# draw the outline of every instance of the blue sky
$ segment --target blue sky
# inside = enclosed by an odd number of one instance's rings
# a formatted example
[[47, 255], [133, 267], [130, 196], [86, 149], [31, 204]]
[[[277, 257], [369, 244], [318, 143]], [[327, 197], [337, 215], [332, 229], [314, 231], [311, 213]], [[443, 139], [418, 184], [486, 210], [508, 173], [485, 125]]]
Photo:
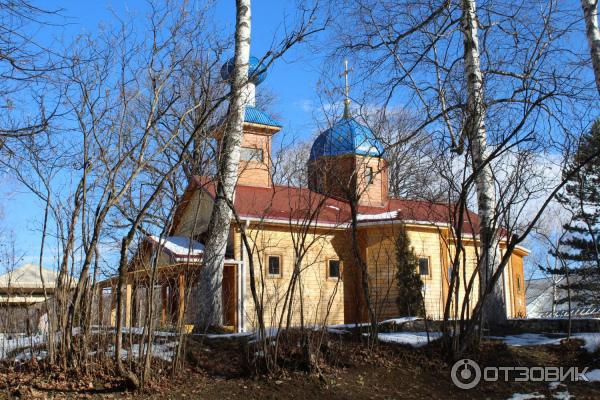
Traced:
[[[312, 104], [319, 104], [316, 94], [316, 85], [321, 73], [322, 58], [310, 52], [306, 46], [302, 46], [296, 50], [292, 50], [270, 68], [267, 79], [257, 90], [267, 90], [274, 98], [272, 109], [278, 120], [285, 125], [280, 137], [308, 138], [312, 136], [317, 128], [314, 120], [319, 110], [313, 110]], [[0, 228], [4, 235], [15, 239], [17, 254], [23, 256], [22, 262], [37, 262], [40, 239], [41, 223], [43, 216], [43, 205], [23, 187], [5, 175], [3, 187], [0, 192], [0, 207], [3, 215], [0, 219]], [[64, 0], [38, 2], [39, 6], [49, 9], [60, 8], [66, 26], [46, 27], [38, 32], [38, 36], [44, 40], [63, 38], [67, 42], [77, 34], [98, 31], [100, 24], [113, 22], [114, 13], [139, 15], [142, 22], [148, 4], [143, 0], [113, 1], [101, 1]], [[261, 57], [270, 47], [274, 36], [281, 35], [285, 18], [292, 19], [294, 8], [294, 1], [281, 1], [255, 0], [252, 4], [252, 33], [251, 54]], [[222, 26], [227, 34], [233, 36], [235, 19], [235, 1], [217, 0], [215, 18]], [[52, 258], [51, 244], [47, 247], [48, 258]]]

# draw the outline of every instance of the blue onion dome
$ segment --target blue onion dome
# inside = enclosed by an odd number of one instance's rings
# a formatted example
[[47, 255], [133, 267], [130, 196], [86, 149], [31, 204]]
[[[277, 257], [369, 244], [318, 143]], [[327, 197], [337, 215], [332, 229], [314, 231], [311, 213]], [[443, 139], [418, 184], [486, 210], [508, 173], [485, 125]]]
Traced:
[[330, 128], [321, 133], [314, 142], [311, 149], [309, 160], [312, 161], [324, 156], [337, 156], [353, 154], [374, 157], [382, 157], [384, 152], [384, 147], [369, 128], [360, 124], [353, 118], [345, 118], [339, 120]]
[[[250, 56], [249, 61], [249, 72], [250, 81], [257, 85], [261, 83], [266, 79], [267, 75], [266, 69], [264, 64], [259, 61], [259, 59], [253, 56]], [[223, 65], [220, 72], [223, 80], [228, 81], [231, 79], [233, 73], [234, 67], [234, 58], [232, 58]]]

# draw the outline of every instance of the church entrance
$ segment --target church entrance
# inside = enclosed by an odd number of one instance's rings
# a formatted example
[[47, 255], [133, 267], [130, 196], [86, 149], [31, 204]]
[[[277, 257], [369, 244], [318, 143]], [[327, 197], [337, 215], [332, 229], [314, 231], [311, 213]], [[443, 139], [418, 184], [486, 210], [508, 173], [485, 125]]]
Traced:
[[237, 296], [238, 298], [237, 289], [237, 265], [229, 265], [225, 264], [224, 266], [222, 286], [223, 316], [223, 322], [224, 326], [230, 328], [235, 331], [237, 326]]

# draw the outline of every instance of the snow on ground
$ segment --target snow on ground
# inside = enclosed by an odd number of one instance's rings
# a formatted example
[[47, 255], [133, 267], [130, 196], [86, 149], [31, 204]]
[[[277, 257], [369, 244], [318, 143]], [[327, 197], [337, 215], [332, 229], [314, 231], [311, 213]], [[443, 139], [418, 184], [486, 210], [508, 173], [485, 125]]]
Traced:
[[520, 393], [516, 393], [514, 394], [509, 398], [506, 400], [524, 400], [539, 399], [543, 399], [546, 397], [545, 396], [539, 393], [535, 392], [533, 393], [526, 394]]
[[[343, 334], [348, 332], [347, 329], [366, 327], [370, 327], [370, 323], [357, 323], [341, 324], [327, 325], [327, 332], [335, 334]], [[422, 319], [417, 317], [399, 317], [381, 321], [378, 325], [390, 324], [394, 324], [399, 325], [407, 322]]]
[[[133, 327], [129, 328], [124, 326], [121, 331], [125, 334], [131, 333], [135, 335], [141, 335], [147, 333], [147, 330], [143, 327]], [[116, 333], [116, 329], [111, 327], [92, 326], [91, 334], [98, 333], [105, 333], [109, 332], [112, 333]], [[167, 331], [154, 331], [154, 337], [174, 337], [179, 336], [179, 332]]]
[[597, 351], [600, 347], [600, 333], [578, 333], [572, 337], [583, 340], [585, 344], [583, 346], [588, 352], [593, 353]]
[[[394, 332], [390, 333], [379, 333], [378, 336], [379, 340], [383, 342], [403, 344], [407, 344], [415, 348], [422, 347], [428, 343], [428, 338], [426, 332]], [[441, 336], [441, 332], [429, 332], [429, 341], [438, 340]]]
[[370, 326], [370, 323], [366, 322], [368, 323], [359, 323], [339, 324], [329, 325], [326, 327], [330, 328], [339, 329], [349, 328], [360, 327], [365, 327]]
[[48, 354], [46, 350], [34, 349], [27, 349], [17, 354], [14, 358], [15, 361], [20, 361], [18, 362], [26, 361], [30, 360], [32, 357], [39, 361], [47, 357], [47, 353]]
[[[378, 325], [389, 324], [400, 324], [411, 321], [422, 319], [418, 317], [397, 317], [399, 318], [394, 318], [382, 321], [378, 323]], [[341, 324], [327, 325], [328, 328], [341, 329], [347, 328], [362, 327], [366, 327], [370, 326], [370, 322], [364, 322], [362, 323], [355, 323]]]
[[[159, 344], [152, 344], [152, 351], [153, 357], [161, 359], [168, 362], [171, 362], [174, 356], [177, 344], [177, 342], [169, 342], [171, 343]], [[120, 355], [121, 359], [127, 359], [129, 355], [129, 352], [131, 352], [133, 357], [138, 358], [140, 355], [140, 348], [143, 348], [145, 353], [147, 349], [147, 344], [142, 347], [138, 344], [133, 344], [130, 349], [121, 349]], [[114, 346], [110, 346], [107, 352], [108, 357], [113, 357], [115, 350]]]
[[46, 335], [33, 335], [35, 336], [20, 337], [12, 339], [4, 339], [0, 340], [0, 360], [5, 359], [8, 354], [19, 349], [34, 347], [38, 345], [44, 344], [46, 341]]
[[[566, 385], [559, 381], [554, 381], [549, 383], [549, 390], [555, 393], [552, 393], [552, 398], [555, 400], [570, 400], [574, 398], [569, 392], [567, 389]], [[557, 391], [560, 386], [561, 390]]]
[[[501, 340], [510, 346], [531, 346], [542, 345], [557, 344], [566, 339], [566, 334], [548, 334], [548, 335], [533, 333], [527, 333], [523, 334], [502, 336], [489, 336], [488, 339]], [[579, 339], [585, 342], [583, 347], [589, 352], [592, 353], [596, 351], [600, 348], [600, 333], [578, 333], [571, 336], [572, 339]]]
[[[133, 327], [129, 328], [122, 328], [122, 332], [125, 333], [130, 333], [134, 334], [141, 335], [148, 332], [146, 331], [144, 327]], [[157, 337], [174, 337], [179, 335], [180, 334], [176, 332], [164, 331], [154, 331], [154, 336]], [[113, 330], [116, 332], [116, 329]]]
[[398, 324], [402, 324], [408, 322], [422, 319], [423, 318], [415, 317], [401, 317], [397, 318], [394, 318], [382, 321], [378, 324], [391, 324], [389, 323]]
[[545, 345], [552, 344], [558, 344], [565, 336], [555, 336], [551, 337], [541, 334], [525, 333], [525, 334], [502, 336], [491, 336], [487, 338], [491, 339], [502, 340], [508, 345], [517, 347], [524, 346]]
[[205, 337], [209, 339], [226, 338], [236, 338], [240, 337], [253, 336], [255, 332], [240, 332], [236, 333], [231, 333], [211, 334], [202, 334], [201, 336]]
[[[33, 335], [14, 338], [12, 339], [0, 338], [0, 360], [6, 359], [9, 354], [19, 351], [14, 358], [15, 361], [21, 361], [30, 359], [32, 355], [38, 359], [46, 358], [46, 351], [34, 348], [45, 344], [47, 340], [48, 335]], [[176, 341], [166, 343], [153, 345], [153, 353], [155, 357], [170, 361], [173, 351], [168, 349], [175, 346], [178, 342]], [[178, 333], [155, 331], [155, 337], [174, 337]], [[143, 328], [135, 328], [124, 328], [122, 333], [127, 333], [131, 332], [135, 334], [142, 334]], [[115, 329], [102, 330], [97, 327], [92, 327], [92, 333], [104, 332], [105, 331], [116, 332]], [[139, 350], [134, 345], [133, 354], [139, 354]], [[80, 329], [74, 328], [73, 333], [76, 335]], [[127, 355], [126, 350], [123, 350], [126, 357]], [[55, 337], [59, 338], [58, 332]]]
[[[225, 333], [205, 334], [192, 334], [192, 336], [200, 336], [209, 339], [231, 339], [236, 338], [247, 337], [253, 339], [248, 343], [253, 343], [259, 339], [259, 335], [258, 331], [250, 331], [246, 332]], [[278, 329], [274, 327], [270, 327], [265, 329], [265, 338], [270, 338], [276, 336]]]
[[[268, 339], [276, 336], [279, 330], [275, 327], [268, 327], [270, 328], [265, 328], [265, 334], [264, 339]], [[253, 339], [248, 343], [250, 344], [254, 343], [260, 340], [260, 336], [258, 331], [253, 331], [255, 332], [251, 332]]]
[[595, 369], [585, 373], [585, 375], [590, 382], [600, 382], [600, 369]]
[[327, 330], [327, 332], [334, 334], [342, 335], [348, 333], [348, 331], [344, 329], [340, 329], [328, 327]]
[[556, 390], [559, 386], [564, 386], [561, 381], [554, 381], [549, 383], [549, 390], [552, 391]]
[[565, 389], [565, 390], [559, 392], [553, 393], [553, 398], [556, 400], [570, 400], [575, 398]]

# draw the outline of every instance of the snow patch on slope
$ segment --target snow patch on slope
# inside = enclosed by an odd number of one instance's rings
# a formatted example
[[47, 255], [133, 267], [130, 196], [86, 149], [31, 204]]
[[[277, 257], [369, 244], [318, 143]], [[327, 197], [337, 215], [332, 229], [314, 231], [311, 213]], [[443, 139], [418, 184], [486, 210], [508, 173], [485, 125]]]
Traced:
[[585, 373], [586, 378], [591, 382], [600, 382], [600, 369], [595, 369]]
[[524, 400], [539, 399], [543, 399], [546, 397], [545, 396], [539, 393], [535, 392], [533, 393], [526, 394], [522, 393], [516, 393], [514, 394], [509, 398], [506, 400]]
[[426, 332], [393, 332], [391, 333], [379, 333], [378, 337], [380, 341], [390, 343], [394, 343], [410, 345], [411, 347], [418, 348], [426, 345], [430, 342], [438, 339], [442, 336], [440, 332], [429, 332], [429, 340]]

